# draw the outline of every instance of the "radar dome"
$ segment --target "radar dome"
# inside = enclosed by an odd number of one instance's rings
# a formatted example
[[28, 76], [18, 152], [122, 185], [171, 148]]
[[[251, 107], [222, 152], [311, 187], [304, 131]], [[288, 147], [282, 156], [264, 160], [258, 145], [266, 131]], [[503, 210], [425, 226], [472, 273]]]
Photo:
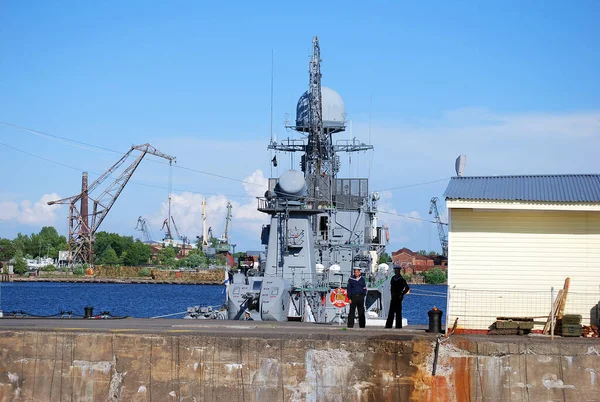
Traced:
[[277, 184], [275, 188], [275, 193], [280, 197], [290, 199], [302, 197], [307, 194], [307, 188], [305, 179], [303, 173], [299, 171], [295, 170], [288, 170], [282, 174], [278, 180]]
[[[322, 109], [322, 114], [323, 126], [325, 131], [341, 131], [345, 130], [345, 106], [342, 97], [333, 89], [326, 87], [321, 87]], [[307, 90], [300, 98], [297, 104], [296, 125], [299, 131], [307, 131], [310, 125], [309, 116], [309, 100], [310, 96]]]
[[338, 272], [342, 269], [341, 268], [339, 265], [335, 264], [334, 264], [329, 267], [329, 270], [334, 272]]
[[317, 263], [316, 266], [316, 272], [319, 273], [323, 273], [324, 271], [324, 265], [319, 263]]

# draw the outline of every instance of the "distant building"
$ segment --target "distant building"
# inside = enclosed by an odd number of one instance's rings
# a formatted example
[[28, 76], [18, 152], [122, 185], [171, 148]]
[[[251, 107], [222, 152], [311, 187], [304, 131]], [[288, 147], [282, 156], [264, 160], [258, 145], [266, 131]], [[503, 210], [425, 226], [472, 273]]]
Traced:
[[433, 258], [416, 253], [407, 248], [402, 248], [395, 252], [392, 252], [392, 265], [402, 267], [405, 273], [410, 273], [410, 274], [422, 272], [432, 268], [435, 266], [435, 262]]

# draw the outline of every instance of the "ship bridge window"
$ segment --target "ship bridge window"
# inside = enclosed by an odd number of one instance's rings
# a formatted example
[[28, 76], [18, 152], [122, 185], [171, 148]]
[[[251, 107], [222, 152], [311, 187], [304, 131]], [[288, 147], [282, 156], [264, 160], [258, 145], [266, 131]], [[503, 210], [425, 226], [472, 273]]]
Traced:
[[279, 288], [274, 288], [272, 289], [270, 294], [273, 295], [278, 295], [279, 291]]
[[358, 180], [351, 180], [351, 195], [355, 196], [359, 196], [360, 194], [360, 181]]
[[326, 216], [321, 216], [319, 220], [319, 228], [320, 234], [323, 240], [328, 240], [328, 217]]

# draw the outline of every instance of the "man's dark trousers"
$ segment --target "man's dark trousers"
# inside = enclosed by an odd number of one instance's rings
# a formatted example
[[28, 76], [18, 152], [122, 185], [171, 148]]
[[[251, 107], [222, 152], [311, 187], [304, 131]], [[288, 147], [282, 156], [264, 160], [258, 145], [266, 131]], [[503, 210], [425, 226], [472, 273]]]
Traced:
[[392, 295], [390, 302], [390, 307], [385, 327], [388, 328], [393, 328], [394, 314], [396, 317], [396, 328], [402, 328], [402, 307], [403, 295]]
[[351, 303], [350, 306], [350, 310], [348, 318], [348, 328], [353, 328], [355, 319], [355, 312], [358, 307], [358, 319], [360, 328], [365, 328], [366, 321], [365, 316], [365, 312], [364, 301], [365, 297], [364, 294], [354, 295], [350, 296]]

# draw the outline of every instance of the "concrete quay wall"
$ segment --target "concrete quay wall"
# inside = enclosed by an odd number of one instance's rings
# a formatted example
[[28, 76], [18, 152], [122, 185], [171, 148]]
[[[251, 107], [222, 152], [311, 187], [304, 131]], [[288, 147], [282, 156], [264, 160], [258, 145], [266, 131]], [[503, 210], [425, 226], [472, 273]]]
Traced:
[[587, 339], [558, 339], [553, 341], [528, 338], [452, 337], [440, 342], [436, 376], [432, 376], [436, 336], [389, 336], [384, 331], [366, 336], [322, 335], [296, 337], [286, 334], [255, 337], [251, 332], [242, 335], [222, 334], [140, 334], [61, 330], [0, 330], [0, 401], [340, 401], [600, 401], [600, 386], [595, 374], [600, 371], [600, 342]]

